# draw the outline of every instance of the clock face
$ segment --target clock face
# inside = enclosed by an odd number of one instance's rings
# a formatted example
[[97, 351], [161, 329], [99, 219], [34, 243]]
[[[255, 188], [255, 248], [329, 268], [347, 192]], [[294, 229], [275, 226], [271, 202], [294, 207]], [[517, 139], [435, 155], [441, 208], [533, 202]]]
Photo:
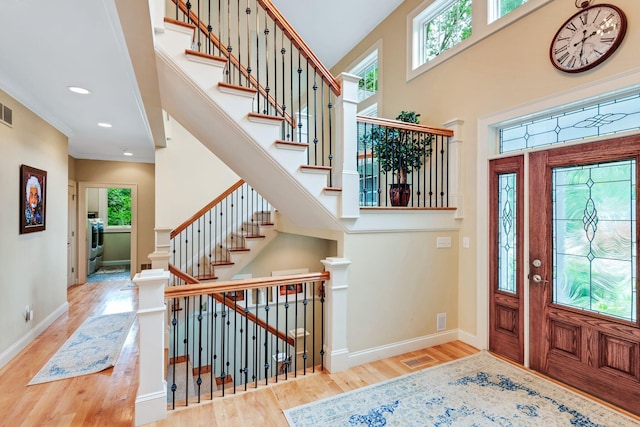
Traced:
[[551, 42], [550, 53], [551, 62], [558, 69], [565, 72], [575, 73], [591, 69], [606, 60], [617, 48], [621, 42], [626, 32], [626, 18], [623, 12], [616, 6], [605, 4], [588, 7], [580, 11], [567, 20], [560, 28]]

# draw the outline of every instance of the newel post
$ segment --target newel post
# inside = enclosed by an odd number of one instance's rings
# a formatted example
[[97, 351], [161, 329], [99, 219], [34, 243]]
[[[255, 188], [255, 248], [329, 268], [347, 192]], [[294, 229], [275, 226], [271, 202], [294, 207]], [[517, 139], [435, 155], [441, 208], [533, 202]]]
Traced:
[[147, 256], [151, 261], [151, 265], [152, 269], [157, 269], [168, 270], [171, 253], [171, 243], [170, 236], [172, 229], [165, 227], [155, 228], [156, 238], [155, 251]]
[[167, 399], [166, 382], [164, 378], [164, 356], [165, 314], [164, 291], [169, 282], [169, 272], [159, 269], [143, 270], [134, 276], [133, 282], [139, 287], [139, 308], [137, 313], [139, 325], [139, 385], [135, 405], [135, 426], [141, 425], [166, 418], [167, 414]]
[[448, 152], [449, 158], [449, 206], [457, 208], [455, 215], [456, 220], [464, 218], [464, 201], [462, 184], [463, 180], [463, 168], [462, 164], [463, 156], [463, 149], [462, 132], [464, 121], [459, 119], [453, 119], [443, 124], [444, 127], [453, 131], [454, 133], [449, 142]]
[[338, 172], [335, 186], [342, 188], [339, 214], [341, 218], [359, 218], [359, 175], [357, 169], [357, 120], [358, 88], [359, 76], [343, 73], [338, 78], [341, 88], [341, 95], [337, 98], [335, 107], [336, 127], [336, 151], [338, 155], [336, 159], [336, 168]]
[[326, 334], [324, 346], [326, 366], [329, 372], [337, 372], [345, 370], [349, 368], [349, 352], [347, 346], [347, 302], [348, 280], [348, 269], [351, 262], [344, 258], [329, 257], [321, 261], [324, 265], [326, 271], [330, 272], [330, 279], [325, 282], [326, 302]]

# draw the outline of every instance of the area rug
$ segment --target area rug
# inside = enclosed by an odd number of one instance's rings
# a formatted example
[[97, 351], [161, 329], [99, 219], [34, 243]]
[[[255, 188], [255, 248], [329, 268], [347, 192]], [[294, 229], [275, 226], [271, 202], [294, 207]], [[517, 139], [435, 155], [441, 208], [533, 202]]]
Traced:
[[135, 318], [135, 312], [121, 313], [90, 317], [83, 322], [80, 326], [27, 385], [31, 385], [99, 372], [114, 366], [128, 333]]
[[589, 426], [639, 426], [634, 420], [531, 373], [501, 360], [484, 351], [468, 357], [325, 399], [283, 411], [291, 426], [506, 426]]
[[106, 274], [121, 273], [125, 271], [127, 266], [123, 266], [117, 265], [115, 266], [102, 266], [92, 274]]
[[102, 267], [91, 275], [87, 276], [87, 283], [103, 282], [107, 282], [125, 280], [130, 280], [130, 272], [128, 264], [127, 266], [112, 266]]

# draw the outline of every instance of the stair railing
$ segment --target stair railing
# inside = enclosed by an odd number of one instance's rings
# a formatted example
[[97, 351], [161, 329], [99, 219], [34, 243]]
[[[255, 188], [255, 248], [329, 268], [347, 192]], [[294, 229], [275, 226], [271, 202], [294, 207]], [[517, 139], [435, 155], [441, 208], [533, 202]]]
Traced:
[[201, 281], [217, 278], [215, 271], [216, 266], [232, 264], [231, 253], [247, 250], [246, 240], [260, 237], [260, 226], [271, 225], [271, 212], [272, 208], [269, 202], [243, 180], [239, 180], [223, 193], [205, 206], [171, 232], [171, 263], [179, 269]]
[[[269, 0], [198, 0], [193, 1], [173, 0], [175, 7], [174, 11], [166, 10], [169, 18], [194, 24], [197, 29], [192, 49], [201, 53], [223, 57], [229, 60], [225, 78], [227, 83], [257, 90], [253, 109], [255, 114], [282, 118], [281, 140], [288, 142], [294, 142], [307, 145], [307, 164], [315, 167], [330, 168], [334, 165], [335, 149], [335, 120], [333, 107], [334, 99], [341, 94], [341, 86], [277, 9]], [[333, 174], [329, 173], [328, 186], [333, 187]]]
[[453, 134], [453, 130], [437, 128], [395, 120], [362, 116], [357, 116], [358, 134], [357, 156], [360, 181], [360, 207], [371, 207], [405, 206], [424, 208], [448, 208], [450, 191], [449, 184], [449, 143]]
[[325, 299], [324, 282], [330, 278], [329, 272], [206, 283], [197, 283], [197, 279], [176, 271], [172, 266], [172, 273], [179, 275], [181, 286], [169, 286], [164, 290], [169, 309], [169, 351], [167, 377], [169, 407], [183, 406], [239, 392], [324, 369]]

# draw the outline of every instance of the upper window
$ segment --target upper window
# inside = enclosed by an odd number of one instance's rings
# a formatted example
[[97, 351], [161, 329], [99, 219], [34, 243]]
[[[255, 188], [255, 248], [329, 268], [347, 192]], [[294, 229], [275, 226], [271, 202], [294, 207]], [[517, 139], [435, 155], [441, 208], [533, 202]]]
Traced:
[[411, 79], [458, 53], [482, 39], [552, 0], [425, 0], [422, 4], [409, 14], [407, 18], [407, 40], [408, 46], [407, 65], [407, 79]]
[[127, 188], [109, 188], [107, 194], [107, 219], [108, 217], [107, 225], [108, 227], [119, 226], [131, 226], [131, 189]]
[[472, 31], [472, 0], [449, 0], [439, 2], [442, 7], [433, 8], [431, 13], [426, 15], [421, 23], [422, 62], [427, 62], [469, 37]]
[[377, 43], [372, 47], [352, 65], [348, 69], [349, 73], [359, 76], [360, 80], [358, 84], [358, 115], [377, 116], [378, 105], [380, 102], [380, 89], [379, 85], [381, 80], [379, 66], [379, 58], [381, 47], [381, 43]]

